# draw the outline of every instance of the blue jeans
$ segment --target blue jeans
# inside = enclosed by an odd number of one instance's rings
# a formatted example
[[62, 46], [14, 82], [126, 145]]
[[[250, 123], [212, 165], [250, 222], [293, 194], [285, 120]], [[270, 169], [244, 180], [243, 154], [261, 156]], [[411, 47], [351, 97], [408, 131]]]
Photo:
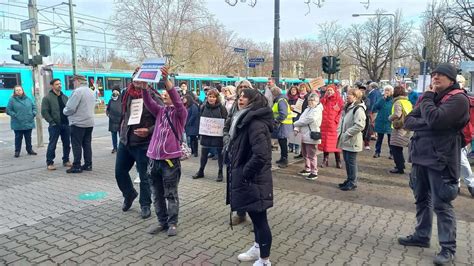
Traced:
[[69, 162], [69, 157], [71, 148], [70, 145], [70, 127], [67, 124], [48, 126], [49, 137], [49, 141], [47, 149], [46, 158], [46, 162], [48, 166], [54, 164], [56, 146], [59, 138], [60, 136], [61, 138], [63, 149], [63, 155], [62, 159], [63, 163]]
[[117, 131], [111, 131], [112, 139], [113, 149], [117, 150], [118, 144], [118, 138], [119, 132]]
[[25, 139], [26, 149], [29, 154], [32, 150], [31, 137], [32, 129], [28, 129], [30, 130], [14, 130], [15, 136], [15, 152], [18, 152], [18, 154], [21, 150], [22, 140], [24, 136]]
[[352, 152], [344, 150], [343, 151], [343, 158], [345, 163], [347, 176], [347, 180], [352, 184], [356, 186], [358, 178], [357, 176], [358, 168], [356, 160], [357, 160], [357, 152]]
[[147, 175], [148, 158], [146, 155], [147, 149], [142, 147], [128, 147], [121, 143], [120, 143], [117, 150], [115, 169], [115, 175], [118, 187], [121, 191], [124, 198], [131, 198], [137, 193], [134, 188], [129, 172], [135, 163], [140, 177], [140, 193], [139, 202], [141, 206], [151, 206], [151, 192]]

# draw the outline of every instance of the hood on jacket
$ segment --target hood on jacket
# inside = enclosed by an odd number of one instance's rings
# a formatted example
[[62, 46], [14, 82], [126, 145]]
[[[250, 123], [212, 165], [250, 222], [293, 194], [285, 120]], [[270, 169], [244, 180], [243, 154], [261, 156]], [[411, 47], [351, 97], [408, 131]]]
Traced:
[[265, 124], [269, 129], [270, 133], [271, 132], [273, 131], [273, 127], [272, 123], [273, 119], [273, 113], [270, 107], [263, 107], [262, 108], [252, 109], [248, 111], [244, 118], [242, 118], [240, 122], [237, 126], [238, 128], [242, 128], [253, 120], [259, 120], [265, 123]]

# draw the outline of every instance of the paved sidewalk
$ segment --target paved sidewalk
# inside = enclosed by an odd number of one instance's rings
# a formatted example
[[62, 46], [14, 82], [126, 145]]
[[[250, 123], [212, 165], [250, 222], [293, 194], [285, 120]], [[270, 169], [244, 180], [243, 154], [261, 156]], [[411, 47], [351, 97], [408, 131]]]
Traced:
[[[110, 264], [159, 265], [239, 265], [236, 256], [247, 249], [254, 239], [249, 224], [235, 226], [233, 231], [229, 226], [229, 207], [225, 205], [225, 183], [214, 182], [217, 173], [215, 161], [210, 160], [206, 172], [207, 178], [194, 180], [189, 177], [198, 169], [198, 160], [194, 158], [183, 163], [183, 173], [179, 189], [181, 204], [178, 236], [169, 238], [164, 234], [153, 236], [144, 233], [147, 227], [156, 222], [156, 216], [146, 220], [140, 219], [138, 201], [135, 202], [131, 210], [125, 213], [121, 211], [122, 198], [116, 185], [114, 175], [115, 156], [110, 154], [108, 138], [96, 138], [94, 142], [94, 171], [75, 175], [67, 175], [62, 167], [49, 173], [44, 167], [28, 167], [32, 160], [43, 161], [45, 149], [40, 149], [38, 157], [21, 157], [15, 161], [16, 170], [0, 169], [0, 264], [65, 264], [106, 265]], [[409, 234], [415, 223], [413, 213], [392, 210], [321, 198], [316, 195], [305, 194], [283, 189], [275, 189], [275, 207], [269, 210], [269, 218], [273, 236], [271, 260], [274, 265], [345, 265], [379, 264], [430, 265], [434, 254], [439, 249], [435, 233], [430, 249], [401, 247], [396, 242], [396, 236]], [[458, 221], [458, 247], [456, 265], [474, 265], [474, 223]], [[77, 198], [80, 193], [102, 191], [108, 193], [104, 199], [93, 201], [82, 201]], [[19, 170], [17, 165], [23, 165], [25, 170]]]

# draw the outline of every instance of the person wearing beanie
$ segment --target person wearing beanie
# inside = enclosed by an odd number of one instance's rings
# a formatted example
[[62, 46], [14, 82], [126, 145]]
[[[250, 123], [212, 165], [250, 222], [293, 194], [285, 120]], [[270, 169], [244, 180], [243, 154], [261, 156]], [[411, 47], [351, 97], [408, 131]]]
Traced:
[[446, 265], [453, 262], [456, 249], [456, 220], [452, 202], [458, 194], [458, 188], [460, 172], [460, 149], [465, 146], [462, 130], [469, 121], [469, 100], [464, 93], [454, 93], [445, 97], [448, 93], [461, 89], [456, 81], [457, 69], [450, 64], [443, 63], [437, 66], [432, 73], [430, 86], [423, 95], [418, 104], [406, 117], [403, 127], [414, 132], [410, 146], [410, 157], [412, 164], [412, 170], [410, 176], [410, 186], [413, 190], [416, 201], [416, 224], [413, 235], [398, 238], [399, 244], [406, 246], [429, 247], [431, 238], [433, 218], [433, 210], [436, 214], [439, 244], [442, 250], [436, 255], [433, 261], [435, 265]]

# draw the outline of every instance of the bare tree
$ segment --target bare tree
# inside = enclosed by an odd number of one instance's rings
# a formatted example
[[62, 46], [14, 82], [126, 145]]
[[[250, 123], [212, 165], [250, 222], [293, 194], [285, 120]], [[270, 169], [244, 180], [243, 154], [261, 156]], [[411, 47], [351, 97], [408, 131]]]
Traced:
[[346, 30], [342, 28], [343, 27], [336, 22], [338, 21], [333, 21], [329, 22], [325, 22], [318, 25], [318, 38], [323, 48], [323, 53], [326, 55], [339, 56], [343, 54], [348, 48], [346, 40]]
[[[409, 56], [409, 49], [399, 49], [406, 43], [411, 31], [411, 24], [407, 23], [401, 23], [401, 14], [398, 13], [395, 20], [395, 26], [393, 26], [393, 22], [385, 16], [376, 16], [370, 19], [365, 23], [361, 25], [352, 25], [348, 32], [351, 37], [347, 40], [352, 53], [347, 54], [358, 62], [361, 68], [367, 71], [369, 78], [373, 80], [380, 80], [386, 71], [391, 55], [393, 39], [395, 37], [395, 51], [399, 50], [399, 53], [395, 52], [395, 59]], [[378, 14], [383, 14], [383, 11], [377, 11]], [[390, 77], [390, 71], [388, 71], [389, 75]]]
[[[192, 38], [186, 38], [191, 34], [202, 31], [208, 28], [210, 15], [204, 6], [203, 0], [167, 0], [163, 1], [151, 0], [122, 0], [116, 3], [114, 18], [118, 25], [116, 30], [120, 35], [119, 42], [136, 53], [140, 58], [155, 56], [174, 55], [172, 62], [177, 65], [186, 64], [191, 60], [198, 50], [203, 49], [196, 45], [187, 45]], [[185, 49], [186, 53], [179, 52]]]
[[448, 41], [458, 49], [462, 56], [470, 60], [474, 60], [474, 3], [470, 0], [441, 0], [438, 2], [433, 0], [433, 5], [434, 7], [432, 13], [433, 18], [436, 23], [441, 29], [445, 35]]
[[313, 76], [320, 75], [321, 71], [321, 52], [319, 43], [313, 40], [301, 39], [296, 39], [289, 41], [283, 42], [281, 45], [281, 71], [282, 75], [289, 77], [298, 77], [298, 73], [301, 77], [310, 75]]

